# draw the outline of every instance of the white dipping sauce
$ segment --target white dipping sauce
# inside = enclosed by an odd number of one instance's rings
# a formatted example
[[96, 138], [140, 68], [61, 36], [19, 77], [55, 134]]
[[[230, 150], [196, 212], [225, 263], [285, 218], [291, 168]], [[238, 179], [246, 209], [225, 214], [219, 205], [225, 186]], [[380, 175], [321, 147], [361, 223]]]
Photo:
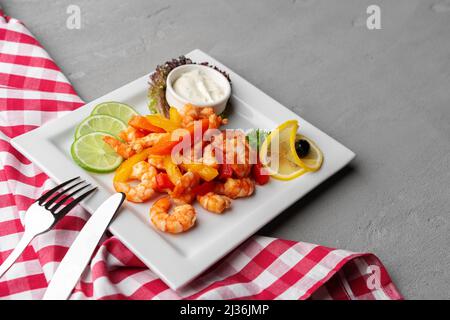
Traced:
[[213, 103], [223, 98], [225, 94], [223, 89], [210, 77], [200, 69], [194, 69], [184, 73], [177, 79], [176, 79], [172, 85], [173, 88], [176, 93], [183, 98], [193, 103]]

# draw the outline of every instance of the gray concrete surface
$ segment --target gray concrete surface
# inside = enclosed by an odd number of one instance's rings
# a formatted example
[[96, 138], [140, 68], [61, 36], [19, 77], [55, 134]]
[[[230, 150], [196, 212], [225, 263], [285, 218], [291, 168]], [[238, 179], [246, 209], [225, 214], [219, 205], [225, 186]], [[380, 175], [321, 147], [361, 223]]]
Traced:
[[[352, 250], [374, 252], [385, 264], [405, 298], [450, 298], [449, 216], [450, 158], [450, 1], [430, 1], [408, 0], [359, 0], [325, 1], [314, 0], [280, 1], [118, 1], [49, 1], [0, 1], [7, 13], [24, 21], [70, 78], [81, 96], [88, 102], [150, 71], [158, 63], [198, 47], [220, 60], [263, 90], [355, 151], [358, 157], [353, 164], [293, 206], [259, 233], [266, 235], [315, 243]], [[381, 6], [382, 30], [369, 31], [365, 25], [367, 5], [374, 3]], [[81, 7], [81, 30], [66, 29], [66, 8], [70, 3]]]

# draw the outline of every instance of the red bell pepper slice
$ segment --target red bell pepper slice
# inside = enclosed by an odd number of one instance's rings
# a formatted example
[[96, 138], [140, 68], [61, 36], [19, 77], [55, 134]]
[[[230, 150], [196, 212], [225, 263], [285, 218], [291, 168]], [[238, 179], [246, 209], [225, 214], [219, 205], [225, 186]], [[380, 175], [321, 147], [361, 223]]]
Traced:
[[156, 179], [157, 189], [162, 192], [168, 189], [173, 190], [174, 186], [174, 185], [170, 180], [168, 174], [164, 173], [159, 173], [156, 175]]
[[148, 148], [149, 155], [169, 155], [174, 147], [180, 142], [178, 141], [160, 141], [160, 142], [156, 144], [152, 147]]
[[149, 132], [156, 133], [162, 133], [166, 132], [165, 130], [150, 123], [147, 118], [143, 116], [135, 115], [129, 120], [128, 124], [133, 127], [137, 129]]
[[268, 183], [270, 178], [270, 176], [266, 174], [263, 166], [259, 160], [258, 158], [258, 162], [252, 167], [252, 174], [255, 181], [258, 185], [263, 185]]
[[208, 193], [209, 192], [213, 192], [215, 188], [215, 182], [211, 181], [207, 182], [205, 182], [193, 188], [192, 191], [195, 195], [204, 195]]

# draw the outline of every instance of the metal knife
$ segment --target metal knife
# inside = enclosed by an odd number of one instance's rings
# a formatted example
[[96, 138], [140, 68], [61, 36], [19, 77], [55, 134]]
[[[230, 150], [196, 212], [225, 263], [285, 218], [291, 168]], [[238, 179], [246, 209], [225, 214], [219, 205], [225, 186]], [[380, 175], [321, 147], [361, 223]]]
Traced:
[[64, 257], [52, 278], [43, 298], [45, 300], [66, 300], [69, 296], [74, 288], [91, 257], [93, 252], [112, 219], [122, 204], [125, 198], [124, 193], [117, 193], [110, 197], [104, 202], [100, 206], [92, 215], [88, 221], [84, 226]]

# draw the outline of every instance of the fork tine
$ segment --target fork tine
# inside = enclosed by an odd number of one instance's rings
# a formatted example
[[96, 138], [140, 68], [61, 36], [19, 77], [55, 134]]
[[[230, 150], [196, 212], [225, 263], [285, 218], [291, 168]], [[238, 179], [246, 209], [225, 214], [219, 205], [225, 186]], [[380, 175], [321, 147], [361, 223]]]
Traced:
[[55, 203], [57, 199], [66, 194], [67, 192], [81, 184], [86, 182], [83, 180], [81, 180], [81, 181], [73, 185], [66, 189], [63, 189], [62, 192], [56, 194], [48, 200], [43, 202], [44, 206], [46, 209], [50, 209], [50, 206], [54, 203]]
[[79, 203], [88, 196], [92, 193], [97, 190], [97, 187], [95, 187], [93, 188], [76, 198], [70, 203], [58, 212], [54, 212], [58, 219], [62, 218], [65, 215], [70, 211]]
[[61, 184], [58, 185], [45, 193], [39, 198], [36, 200], [40, 205], [59, 189], [72, 182], [78, 179], [80, 177], [77, 177], [66, 181]]
[[49, 209], [51, 212], [55, 213], [58, 208], [62, 205], [71, 197], [77, 193], [81, 191], [90, 186], [92, 185], [88, 184], [87, 184], [75, 190], [61, 199], [54, 205], [53, 204], [52, 208], [46, 208]]

